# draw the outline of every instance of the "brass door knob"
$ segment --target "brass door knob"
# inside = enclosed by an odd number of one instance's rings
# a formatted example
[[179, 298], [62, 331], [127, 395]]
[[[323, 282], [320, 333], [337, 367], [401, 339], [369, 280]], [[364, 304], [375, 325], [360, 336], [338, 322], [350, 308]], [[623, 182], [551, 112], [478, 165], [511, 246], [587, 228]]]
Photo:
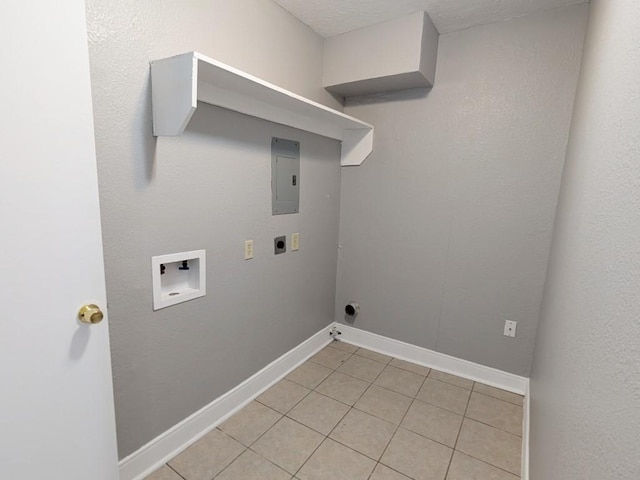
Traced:
[[82, 323], [91, 324], [96, 324], [101, 322], [104, 318], [104, 314], [98, 306], [94, 304], [88, 304], [83, 306], [80, 310], [78, 314], [78, 318]]

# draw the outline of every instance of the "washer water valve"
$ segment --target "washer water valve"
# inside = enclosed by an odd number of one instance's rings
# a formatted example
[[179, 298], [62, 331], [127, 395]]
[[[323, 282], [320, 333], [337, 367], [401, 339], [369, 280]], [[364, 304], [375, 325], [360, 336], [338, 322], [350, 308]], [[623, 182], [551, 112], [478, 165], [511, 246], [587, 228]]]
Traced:
[[339, 338], [338, 338], [341, 334], [341, 333], [337, 328], [336, 326], [333, 326], [330, 331], [329, 334], [333, 341], [339, 341]]

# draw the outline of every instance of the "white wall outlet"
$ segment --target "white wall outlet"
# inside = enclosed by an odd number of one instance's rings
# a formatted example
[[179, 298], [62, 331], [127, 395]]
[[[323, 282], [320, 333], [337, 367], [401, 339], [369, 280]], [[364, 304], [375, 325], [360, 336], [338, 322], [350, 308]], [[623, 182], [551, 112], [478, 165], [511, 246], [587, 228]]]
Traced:
[[295, 251], [299, 250], [299, 233], [292, 233], [291, 238], [291, 250], [293, 251]]
[[251, 259], [254, 258], [254, 247], [253, 240], [246, 240], [245, 243], [244, 256], [245, 260]]
[[505, 320], [504, 332], [504, 336], [512, 337], [516, 337], [516, 332], [517, 322], [508, 320]]

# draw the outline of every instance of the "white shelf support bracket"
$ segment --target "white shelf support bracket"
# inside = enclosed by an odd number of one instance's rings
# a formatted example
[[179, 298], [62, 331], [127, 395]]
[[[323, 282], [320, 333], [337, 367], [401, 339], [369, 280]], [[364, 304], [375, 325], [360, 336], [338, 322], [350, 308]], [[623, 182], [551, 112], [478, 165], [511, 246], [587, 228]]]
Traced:
[[197, 107], [197, 92], [198, 60], [193, 56], [182, 55], [152, 62], [151, 67], [153, 123], [153, 136], [177, 136], [183, 133]]
[[373, 150], [373, 142], [374, 129], [345, 129], [341, 150], [341, 166], [358, 166], [364, 161]]

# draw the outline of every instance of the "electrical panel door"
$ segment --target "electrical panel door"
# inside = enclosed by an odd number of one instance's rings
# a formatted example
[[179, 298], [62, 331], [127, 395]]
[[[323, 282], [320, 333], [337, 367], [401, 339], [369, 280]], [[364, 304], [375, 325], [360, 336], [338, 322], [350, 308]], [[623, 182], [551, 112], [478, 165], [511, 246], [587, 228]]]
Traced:
[[275, 215], [299, 213], [300, 180], [300, 146], [299, 142], [276, 138], [272, 138], [272, 214]]

